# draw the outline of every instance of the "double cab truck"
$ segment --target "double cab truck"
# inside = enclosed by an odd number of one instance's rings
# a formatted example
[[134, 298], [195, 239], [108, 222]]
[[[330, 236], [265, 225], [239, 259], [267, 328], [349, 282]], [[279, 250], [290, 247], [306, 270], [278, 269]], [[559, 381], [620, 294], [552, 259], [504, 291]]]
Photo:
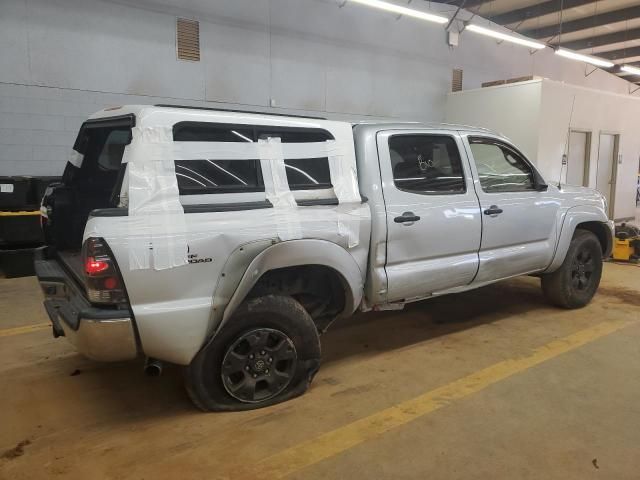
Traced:
[[361, 311], [401, 308], [406, 303], [475, 288], [520, 275], [539, 275], [545, 298], [562, 309], [586, 306], [599, 286], [603, 258], [610, 254], [614, 236], [604, 197], [592, 189], [547, 183], [529, 160], [508, 139], [484, 129], [463, 126], [397, 122], [352, 123], [315, 118], [159, 105], [114, 107], [95, 113], [81, 127], [61, 183], [49, 186], [40, 206], [47, 245], [37, 252], [35, 266], [55, 336], [66, 336], [84, 356], [101, 361], [122, 361], [144, 356], [151, 365], [167, 362], [184, 366], [187, 393], [202, 410], [244, 410], [273, 404], [304, 393], [321, 364], [320, 336], [334, 320]]

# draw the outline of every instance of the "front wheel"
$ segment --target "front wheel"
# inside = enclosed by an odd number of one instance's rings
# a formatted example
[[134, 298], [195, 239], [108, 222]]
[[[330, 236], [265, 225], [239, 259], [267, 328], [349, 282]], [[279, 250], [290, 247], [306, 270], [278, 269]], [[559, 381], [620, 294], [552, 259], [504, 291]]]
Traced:
[[594, 295], [599, 285], [602, 272], [602, 252], [600, 244], [596, 236], [591, 232], [584, 230], [576, 230], [572, 239], [564, 261], [560, 268], [554, 272], [541, 276], [542, 291], [549, 302], [560, 307], [570, 309], [580, 308], [588, 304]]
[[269, 295], [244, 301], [229, 321], [198, 354], [186, 369], [185, 382], [187, 390], [194, 404], [205, 411], [236, 410], [248, 410], [278, 403], [302, 394], [308, 387], [320, 364], [320, 345], [317, 329], [312, 319], [300, 303], [290, 297], [284, 296]]

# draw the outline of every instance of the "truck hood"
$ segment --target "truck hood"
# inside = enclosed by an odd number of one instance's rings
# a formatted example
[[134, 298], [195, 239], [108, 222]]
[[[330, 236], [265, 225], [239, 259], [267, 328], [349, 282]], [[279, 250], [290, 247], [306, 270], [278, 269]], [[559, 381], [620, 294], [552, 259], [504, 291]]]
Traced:
[[606, 212], [607, 212], [608, 208], [607, 202], [605, 196], [595, 189], [579, 186], [562, 184], [558, 190], [558, 193], [567, 199], [571, 199], [571, 203], [578, 205], [583, 204], [596, 204]]

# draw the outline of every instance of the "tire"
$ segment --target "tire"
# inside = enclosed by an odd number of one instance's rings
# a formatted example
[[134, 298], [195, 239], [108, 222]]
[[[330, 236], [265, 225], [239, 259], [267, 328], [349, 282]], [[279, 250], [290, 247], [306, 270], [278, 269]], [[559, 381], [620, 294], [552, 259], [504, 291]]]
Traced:
[[602, 272], [602, 250], [598, 239], [592, 232], [578, 229], [574, 234], [565, 258], [560, 268], [552, 273], [543, 275], [540, 279], [544, 295], [549, 302], [556, 306], [568, 309], [574, 309], [583, 307], [589, 303], [594, 295], [599, 285]]
[[288, 296], [267, 295], [245, 301], [232, 316], [224, 327], [199, 352], [185, 371], [185, 385], [190, 398], [196, 406], [205, 411], [235, 411], [255, 409], [282, 402], [301, 395], [306, 391], [319, 368], [321, 355], [318, 331], [311, 317], [299, 302]]

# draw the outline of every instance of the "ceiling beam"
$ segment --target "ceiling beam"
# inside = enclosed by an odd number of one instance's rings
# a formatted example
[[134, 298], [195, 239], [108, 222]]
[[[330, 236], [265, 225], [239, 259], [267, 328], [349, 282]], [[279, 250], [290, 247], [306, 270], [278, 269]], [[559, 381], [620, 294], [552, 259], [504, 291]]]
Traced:
[[601, 52], [597, 53], [596, 56], [602, 58], [614, 61], [621, 59], [640, 56], [640, 47], [631, 47], [631, 48], [612, 50], [613, 51]]
[[539, 39], [553, 37], [561, 33], [570, 33], [587, 29], [636, 18], [640, 18], [640, 5], [594, 15], [587, 17], [565, 22], [561, 25], [557, 24], [544, 27], [518, 31], [523, 35], [533, 38]]
[[549, 0], [537, 4], [509, 11], [489, 17], [490, 20], [498, 24], [504, 25], [516, 23], [546, 15], [556, 13], [571, 8], [593, 3], [597, 0]]
[[623, 42], [631, 40], [640, 39], [640, 27], [625, 31], [621, 31], [573, 41], [559, 43], [554, 41], [554, 45], [560, 45], [568, 49], [576, 50], [580, 50]]
[[[440, 2], [442, 3], [452, 5], [470, 10], [472, 10], [480, 6], [489, 0], [452, 0], [448, 1], [447, 0]], [[424, 1], [430, 1], [426, 0]]]

